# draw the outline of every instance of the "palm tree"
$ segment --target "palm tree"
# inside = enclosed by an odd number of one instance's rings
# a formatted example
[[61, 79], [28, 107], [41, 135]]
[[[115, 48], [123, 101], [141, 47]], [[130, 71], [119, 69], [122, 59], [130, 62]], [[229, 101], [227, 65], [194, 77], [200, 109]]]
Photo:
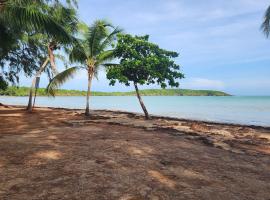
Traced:
[[[57, 37], [60, 42], [66, 43], [70, 43], [74, 41], [74, 38], [66, 31], [62, 25], [51, 16], [48, 12], [48, 8], [55, 3], [59, 3], [59, 0], [40, 0], [36, 1], [30, 0], [0, 0], [0, 63], [2, 66], [4, 62], [9, 62], [9, 54], [16, 51], [21, 49], [23, 45], [24, 46], [29, 46], [29, 44], [25, 43], [25, 37], [32, 36], [38, 34], [43, 34], [47, 36], [53, 37]], [[33, 72], [37, 70], [36, 64], [32, 63], [28, 65], [20, 65], [16, 73], [11, 69], [13, 66], [3, 69], [3, 74], [6, 74], [3, 78], [14, 83], [17, 81], [18, 83], [18, 74], [20, 70], [27, 71], [28, 75]], [[77, 0], [66, 0], [66, 5], [71, 6], [77, 6]], [[32, 59], [31, 62], [35, 60], [36, 59]], [[52, 62], [52, 56], [51, 59]]]
[[261, 27], [262, 30], [268, 39], [270, 32], [270, 6], [269, 6], [266, 11], [264, 15], [264, 20], [261, 26]]
[[88, 116], [90, 115], [89, 107], [89, 103], [91, 92], [91, 87], [93, 78], [97, 76], [100, 67], [105, 66], [109, 63], [106, 63], [114, 59], [113, 49], [108, 49], [113, 46], [113, 44], [116, 39], [116, 35], [122, 31], [122, 30], [117, 27], [112, 26], [112, 25], [104, 20], [96, 20], [93, 25], [89, 27], [87, 31], [84, 35], [84, 39], [80, 41], [77, 45], [72, 48], [70, 55], [70, 61], [74, 63], [79, 63], [82, 65], [78, 66], [72, 67], [66, 70], [54, 77], [47, 87], [47, 93], [54, 96], [55, 90], [69, 78], [73, 76], [77, 71], [81, 69], [85, 69], [87, 73], [88, 81], [85, 115]]
[[[46, 46], [47, 52], [44, 53], [47, 54], [47, 57], [36, 74], [33, 80], [30, 88], [28, 105], [27, 108], [28, 111], [32, 111], [33, 107], [32, 101], [33, 91], [36, 86], [37, 81], [38, 77], [40, 77], [42, 73], [46, 68], [48, 64], [50, 64], [50, 68], [54, 76], [58, 73], [56, 68], [54, 51], [61, 48], [61, 47], [66, 48], [71, 47], [72, 43], [63, 41], [57, 36], [52, 37], [52, 36], [43, 34], [38, 38], [40, 42], [41, 41], [42, 45]], [[58, 2], [47, 8], [47, 12], [49, 13], [53, 20], [54, 20], [60, 25], [64, 28], [64, 30], [72, 36], [73, 35], [77, 33], [78, 22], [76, 14], [76, 10], [71, 7], [65, 7], [61, 4]]]

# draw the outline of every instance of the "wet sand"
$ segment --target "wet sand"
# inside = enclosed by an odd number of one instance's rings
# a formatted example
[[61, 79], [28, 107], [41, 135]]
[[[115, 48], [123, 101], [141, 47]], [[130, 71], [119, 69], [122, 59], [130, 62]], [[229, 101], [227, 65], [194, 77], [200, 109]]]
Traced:
[[8, 106], [0, 106], [0, 199], [12, 200], [35, 199], [115, 199], [119, 200], [158, 199], [203, 199], [208, 200], [225, 199], [243, 199], [270, 200], [270, 128], [250, 126], [223, 124], [155, 117], [148, 121], [144, 120], [143, 116], [132, 113], [105, 111], [93, 111], [91, 118], [85, 118], [81, 110], [75, 110], [44, 108], [38, 108], [31, 114], [26, 112], [22, 107]]

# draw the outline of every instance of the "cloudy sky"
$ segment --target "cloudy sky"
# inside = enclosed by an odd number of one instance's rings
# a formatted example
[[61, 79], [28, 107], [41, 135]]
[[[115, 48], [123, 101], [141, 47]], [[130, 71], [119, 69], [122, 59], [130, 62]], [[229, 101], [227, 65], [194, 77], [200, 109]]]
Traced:
[[[235, 95], [270, 95], [270, 39], [266, 39], [260, 30], [260, 25], [262, 21], [265, 10], [270, 3], [269, 0], [79, 0], [79, 14], [82, 20], [90, 24], [96, 19], [107, 19], [125, 30], [125, 32], [138, 35], [149, 34], [151, 41], [157, 43], [163, 48], [176, 51], [180, 53], [180, 57], [176, 60], [181, 66], [186, 78], [180, 81], [181, 88], [222, 90]], [[112, 87], [108, 86], [104, 72], [100, 72], [99, 81], [95, 81], [93, 85], [93, 90], [100, 91], [124, 91], [134, 89], [119, 85]], [[62, 87], [76, 89], [86, 89], [86, 74], [82, 72]], [[31, 80], [23, 78], [22, 85], [30, 85]], [[46, 86], [47, 80], [43, 77], [42, 86]], [[149, 88], [158, 88], [155, 85]]]

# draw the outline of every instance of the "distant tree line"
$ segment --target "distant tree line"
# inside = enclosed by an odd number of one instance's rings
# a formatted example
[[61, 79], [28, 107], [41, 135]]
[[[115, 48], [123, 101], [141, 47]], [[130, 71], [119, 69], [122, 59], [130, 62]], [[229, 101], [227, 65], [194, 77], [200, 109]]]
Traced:
[[[221, 91], [207, 90], [200, 90], [180, 89], [145, 89], [140, 91], [141, 96], [230, 96], [230, 95]], [[7, 96], [28, 96], [29, 94], [29, 87], [25, 87], [9, 86], [7, 89], [3, 90], [0, 89], [0, 95]], [[58, 89], [54, 91], [54, 95], [57, 96], [86, 96], [88, 91], [72, 90], [62, 89]], [[136, 91], [124, 92], [105, 92], [93, 91], [92, 94], [94, 96], [137, 96]], [[48, 95], [46, 89], [47, 88], [39, 88], [37, 91], [37, 95], [40, 96], [46, 96]]]

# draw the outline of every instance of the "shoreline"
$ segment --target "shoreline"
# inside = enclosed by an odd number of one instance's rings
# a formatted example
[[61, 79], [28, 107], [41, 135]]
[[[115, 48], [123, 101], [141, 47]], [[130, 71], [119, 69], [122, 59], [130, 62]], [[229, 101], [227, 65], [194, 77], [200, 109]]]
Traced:
[[[213, 123], [230, 124], [252, 126], [270, 127], [270, 109], [269, 111], [270, 101], [269, 97], [241, 97], [243, 96], [235, 97], [191, 97], [189, 96], [181, 97], [170, 96], [156, 97], [149, 96], [144, 98], [144, 102], [150, 114], [160, 117], [175, 118], [197, 121], [203, 121]], [[143, 113], [136, 97], [125, 96], [125, 97], [108, 97], [95, 96], [91, 101], [91, 109], [103, 110], [104, 109], [114, 111]], [[41, 97], [37, 99], [37, 106], [73, 109], [84, 109], [85, 101], [84, 97], [61, 97], [55, 98]], [[25, 97], [0, 97], [0, 102], [11, 105], [27, 105], [28, 99]]]
[[[61, 120], [60, 122], [72, 127], [80, 127], [87, 126], [90, 124], [100, 124], [104, 123], [110, 125], [119, 125], [124, 127], [139, 128], [148, 131], [153, 131], [160, 130], [173, 135], [183, 135], [193, 140], [199, 140], [208, 145], [230, 151], [239, 153], [243, 153], [249, 151], [250, 143], [257, 144], [254, 146], [260, 146], [267, 149], [260, 151], [261, 153], [270, 152], [270, 127], [261, 126], [226, 123], [212, 122], [200, 120], [193, 120], [162, 116], [152, 115], [150, 120], [145, 120], [144, 115], [140, 113], [115, 110], [108, 110], [104, 109], [100, 110], [92, 110], [92, 115], [87, 118], [84, 114], [84, 109], [78, 109], [49, 107], [43, 106], [45, 107], [36, 107], [32, 113], [33, 115], [43, 113], [43, 111], [60, 113], [66, 112], [74, 116], [69, 119]], [[8, 109], [18, 109], [26, 114], [25, 106], [15, 105], [3, 105]], [[238, 146], [243, 147], [242, 144], [247, 145], [244, 149], [240, 150]]]
[[[260, 125], [246, 124], [237, 123], [229, 122], [223, 122], [208, 120], [190, 119], [186, 118], [174, 117], [160, 115], [150, 114], [150, 117], [153, 119], [161, 119], [168, 120], [181, 121], [197, 123], [205, 123], [213, 125], [221, 125], [238, 127], [240, 126], [249, 128], [260, 129], [265, 129], [270, 130], [270, 123], [269, 126]], [[94, 109], [92, 111], [96, 112], [94, 111], [108, 112], [122, 114], [131, 114], [131, 115], [144, 117], [144, 113], [126, 111], [122, 110], [104, 109]], [[34, 108], [46, 108], [58, 110], [78, 111], [83, 112], [84, 110], [85, 109], [70, 108], [60, 107], [42, 106], [38, 106]], [[2, 105], [4, 105], [14, 107], [23, 108], [27, 107], [22, 105], [2, 104]], [[1, 106], [1, 102], [0, 105]]]

